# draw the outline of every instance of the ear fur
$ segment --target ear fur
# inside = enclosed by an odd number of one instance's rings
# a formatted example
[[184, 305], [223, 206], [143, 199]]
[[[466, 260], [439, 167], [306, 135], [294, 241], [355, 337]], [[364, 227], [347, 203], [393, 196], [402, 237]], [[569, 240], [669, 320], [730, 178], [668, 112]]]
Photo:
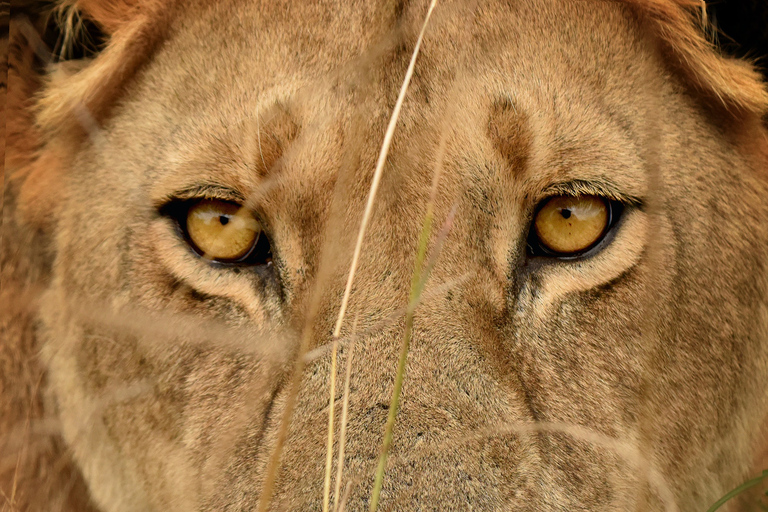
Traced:
[[[18, 181], [18, 212], [32, 227], [47, 228], [59, 200], [57, 182], [89, 129], [99, 125], [127, 82], [150, 56], [167, 31], [167, 18], [174, 0], [65, 0], [58, 5], [64, 20], [62, 28], [65, 41], [74, 37], [75, 19], [87, 18], [102, 28], [108, 38], [105, 49], [92, 59], [59, 63], [44, 80], [39, 70], [46, 63], [37, 62], [34, 49], [40, 43], [36, 29], [26, 19], [10, 24], [9, 87], [7, 104], [6, 163], [9, 178]], [[88, 119], [88, 127], [81, 122], [84, 117]]]
[[709, 16], [713, 24], [718, 29], [717, 41], [723, 50], [734, 56], [751, 58], [755, 59], [765, 78], [768, 82], [768, 3], [763, 0], [741, 0], [737, 2], [711, 1], [708, 7]]
[[51, 205], [45, 196], [42, 180], [49, 184], [56, 174], [56, 165], [47, 169], [45, 180], [40, 179], [39, 153], [43, 145], [42, 136], [35, 123], [33, 106], [35, 95], [41, 87], [41, 78], [36, 69], [36, 59], [33, 47], [28, 38], [35, 29], [28, 19], [14, 19], [9, 28], [8, 49], [8, 69], [7, 74], [8, 88], [5, 106], [6, 128], [4, 149], [5, 153], [5, 175], [8, 181], [5, 186], [12, 187], [19, 199], [15, 206], [29, 224], [40, 227], [46, 223], [44, 219]]
[[47, 88], [38, 102], [38, 123], [44, 131], [53, 135], [79, 129], [79, 114], [86, 113], [98, 123], [102, 120], [125, 84], [151, 55], [167, 34], [168, 22], [175, 0], [65, 0], [60, 8], [69, 13], [65, 18], [71, 21], [65, 25], [65, 40], [73, 38], [67, 31], [73, 30], [71, 19], [76, 16], [86, 17], [101, 27], [108, 35], [108, 41], [104, 50], [97, 55], [87, 67]]
[[768, 88], [753, 65], [746, 60], [727, 57], [719, 53], [706, 37], [709, 26], [704, 0], [625, 0], [625, 2], [636, 9], [640, 17], [648, 21], [652, 29], [669, 51], [675, 65], [694, 87], [706, 95], [715, 98], [730, 112], [734, 114], [752, 113], [761, 118], [768, 110]]
[[141, 16], [141, 10], [148, 8], [148, 2], [140, 0], [116, 0], [112, 1], [96, 0], [64, 0], [59, 4], [58, 9], [64, 21], [65, 32], [75, 30], [76, 18], [85, 17], [96, 23], [106, 34], [112, 35], [121, 27], [128, 23], [137, 16]]

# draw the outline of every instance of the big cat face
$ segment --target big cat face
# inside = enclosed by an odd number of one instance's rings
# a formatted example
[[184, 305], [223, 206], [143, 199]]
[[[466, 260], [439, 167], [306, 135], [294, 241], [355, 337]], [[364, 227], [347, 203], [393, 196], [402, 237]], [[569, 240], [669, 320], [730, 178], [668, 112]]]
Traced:
[[71, 458], [77, 492], [98, 512], [259, 510], [703, 510], [764, 468], [768, 362], [768, 226], [768, 135], [761, 119], [768, 105], [765, 83], [747, 61], [724, 56], [708, 42], [695, 8], [673, 1], [522, 0], [513, 2], [261, 2], [245, 1], [137, 2], [75, 2], [60, 6], [64, 19], [82, 19], [103, 44], [50, 66], [35, 86], [34, 104], [10, 112], [35, 138], [34, 151], [23, 158], [18, 144], [8, 153], [18, 169], [19, 233], [36, 232], [41, 244], [14, 242], [43, 267], [33, 318], [46, 410]]

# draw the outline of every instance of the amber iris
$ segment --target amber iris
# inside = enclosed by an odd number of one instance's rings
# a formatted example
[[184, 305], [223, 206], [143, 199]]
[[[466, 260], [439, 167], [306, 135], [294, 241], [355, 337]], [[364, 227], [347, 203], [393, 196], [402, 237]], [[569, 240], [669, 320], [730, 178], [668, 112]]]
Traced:
[[186, 229], [189, 239], [200, 254], [209, 259], [220, 261], [236, 261], [246, 257], [255, 246], [261, 232], [261, 226], [251, 213], [241, 206], [237, 204], [219, 200], [204, 199], [194, 203], [187, 212], [186, 223]]
[[542, 248], [555, 255], [565, 256], [578, 254], [587, 250], [593, 246], [603, 237], [609, 222], [609, 204], [605, 199], [597, 196], [564, 196], [550, 197], [538, 211], [534, 220], [535, 233]]

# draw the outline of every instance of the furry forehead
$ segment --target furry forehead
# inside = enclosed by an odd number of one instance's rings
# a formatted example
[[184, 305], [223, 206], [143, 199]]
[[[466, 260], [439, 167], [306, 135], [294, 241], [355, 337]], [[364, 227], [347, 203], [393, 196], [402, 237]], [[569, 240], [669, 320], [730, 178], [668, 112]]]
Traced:
[[[166, 28], [176, 9], [185, 7], [179, 0], [61, 0], [57, 7], [64, 24], [64, 41], [75, 39], [75, 19], [88, 18], [102, 29], [108, 38], [105, 48], [91, 64], [44, 93], [40, 98], [38, 122], [43, 129], [59, 133], [72, 126], [74, 106], [85, 106], [98, 119], [103, 116], [120, 92], [122, 86], [152, 53], [166, 35]], [[623, 3], [633, 10], [658, 40], [670, 65], [699, 93], [723, 107], [727, 112], [738, 117], [754, 115], [761, 118], [768, 110], [768, 90], [760, 75], [749, 61], [723, 56], [705, 36], [710, 28], [707, 20], [704, 0], [593, 0]]]

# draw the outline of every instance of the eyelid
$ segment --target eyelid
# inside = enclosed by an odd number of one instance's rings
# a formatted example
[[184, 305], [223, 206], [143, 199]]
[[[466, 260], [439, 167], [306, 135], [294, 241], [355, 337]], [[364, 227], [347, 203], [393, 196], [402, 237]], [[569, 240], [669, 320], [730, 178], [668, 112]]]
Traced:
[[625, 205], [643, 208], [641, 207], [645, 204], [644, 198], [622, 192], [614, 184], [607, 182], [579, 180], [573, 180], [568, 182], [556, 183], [545, 188], [535, 199], [535, 204], [539, 205], [546, 199], [553, 196], [563, 195], [578, 196], [598, 196], [607, 199], [619, 202]]
[[240, 193], [232, 189], [215, 184], [203, 183], [199, 183], [175, 192], [168, 195], [155, 206], [161, 210], [164, 206], [174, 202], [185, 202], [193, 200], [218, 200], [235, 203], [242, 205], [246, 202], [245, 197]]

